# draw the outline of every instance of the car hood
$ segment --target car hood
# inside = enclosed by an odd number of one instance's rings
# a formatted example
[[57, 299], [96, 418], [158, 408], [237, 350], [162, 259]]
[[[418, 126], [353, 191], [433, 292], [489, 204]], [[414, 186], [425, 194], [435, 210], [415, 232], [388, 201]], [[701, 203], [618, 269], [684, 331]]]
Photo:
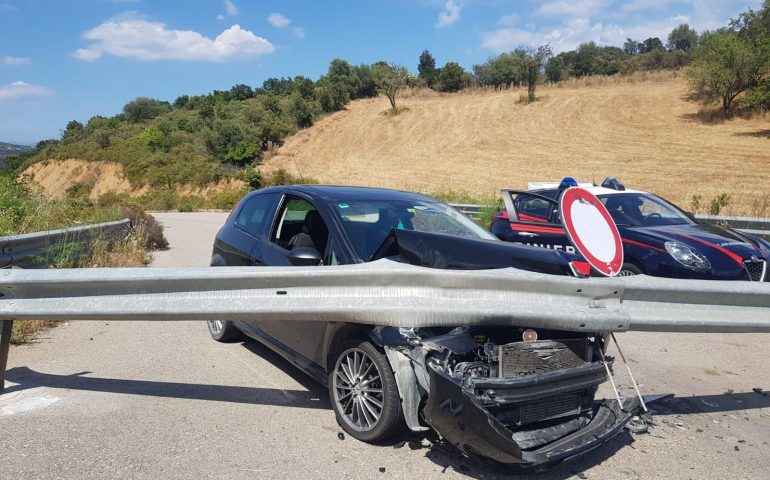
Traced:
[[765, 254], [752, 239], [736, 231], [708, 224], [692, 224], [690, 225], [673, 225], [650, 227], [620, 227], [621, 236], [627, 240], [642, 242], [658, 249], [665, 249], [664, 244], [668, 241], [676, 241], [687, 245], [711, 259], [715, 257], [724, 257], [742, 265], [743, 260], [752, 258], [765, 259]]
[[498, 240], [472, 239], [448, 235], [393, 229], [372, 257], [371, 261], [383, 258], [395, 258], [403, 263], [434, 268], [462, 270], [469, 269], [491, 269], [511, 267], [536, 272], [560, 275], [567, 275], [571, 270], [569, 262], [578, 259], [574, 254], [515, 244]]

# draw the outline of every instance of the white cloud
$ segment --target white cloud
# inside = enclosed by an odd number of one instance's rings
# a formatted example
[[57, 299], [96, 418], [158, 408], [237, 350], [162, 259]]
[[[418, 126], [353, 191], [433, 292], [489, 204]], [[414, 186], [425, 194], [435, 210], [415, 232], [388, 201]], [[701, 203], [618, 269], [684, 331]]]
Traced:
[[105, 55], [109, 55], [143, 61], [182, 60], [219, 62], [257, 57], [271, 53], [276, 49], [267, 39], [260, 37], [236, 24], [226, 29], [215, 38], [211, 39], [191, 30], [169, 30], [164, 23], [151, 22], [133, 15], [127, 15], [119, 18], [107, 21], [83, 34], [83, 38], [92, 42], [88, 47], [76, 50], [73, 54], [75, 58], [85, 61], [94, 61]]
[[294, 27], [292, 31], [293, 31], [294, 35], [300, 38], [304, 38], [305, 36], [305, 31], [303, 27]]
[[663, 19], [638, 22], [629, 25], [605, 24], [600, 22], [594, 23], [589, 18], [579, 17], [572, 18], [560, 25], [531, 30], [516, 28], [502, 28], [481, 34], [482, 47], [496, 53], [506, 52], [521, 46], [537, 46], [549, 43], [555, 53], [574, 49], [581, 43], [592, 41], [604, 45], [621, 46], [626, 38], [642, 39], [656, 36], [664, 40], [672, 29], [682, 22], [682, 15]]
[[34, 85], [21, 81], [17, 81], [7, 85], [0, 85], [0, 101], [7, 100], [12, 100], [27, 97], [38, 97], [52, 95], [54, 91], [45, 87]]
[[520, 19], [518, 15], [514, 13], [512, 14], [504, 15], [498, 20], [498, 24], [504, 26], [512, 26], [518, 23]]
[[226, 7], [226, 11], [227, 15], [231, 16], [238, 15], [239, 11], [237, 6], [230, 0], [224, 0], [224, 3]]
[[226, 18], [225, 17], [223, 14], [218, 14], [216, 18], [217, 20], [222, 21]]
[[570, 17], [578, 15], [583, 16], [589, 16], [601, 11], [610, 4], [612, 0], [573, 0], [569, 1], [563, 0], [557, 0], [541, 4], [536, 13], [541, 16], [550, 17]]
[[436, 25], [436, 27], [440, 28], [447, 27], [455, 23], [460, 20], [460, 16], [461, 6], [457, 3], [452, 0], [447, 0], [444, 5], [444, 9], [439, 13]]
[[2, 62], [7, 65], [13, 65], [17, 66], [24, 65], [29, 65], [33, 62], [30, 58], [24, 57], [20, 57], [6, 56], [2, 58]]
[[274, 27], [281, 28], [287, 27], [291, 24], [291, 20], [283, 15], [279, 13], [271, 13], [268, 17], [268, 22], [274, 26]]

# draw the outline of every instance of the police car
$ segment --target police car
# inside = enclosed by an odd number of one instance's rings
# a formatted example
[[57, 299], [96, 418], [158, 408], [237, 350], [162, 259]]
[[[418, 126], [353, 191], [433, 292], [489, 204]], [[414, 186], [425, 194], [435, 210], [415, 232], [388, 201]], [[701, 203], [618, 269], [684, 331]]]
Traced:
[[767, 265], [770, 258], [770, 243], [760, 238], [730, 229], [698, 223], [692, 214], [651, 193], [628, 189], [615, 178], [607, 178], [599, 187], [592, 184], [579, 184], [569, 176], [559, 183], [531, 183], [528, 191], [502, 190], [505, 209], [494, 217], [491, 230], [498, 238], [507, 241], [575, 253], [574, 247], [570, 244], [560, 219], [558, 204], [561, 193], [571, 186], [583, 187], [600, 199], [616, 223], [623, 242], [624, 260], [619, 275], [624, 276], [640, 274], [675, 278], [733, 280], [770, 281]]

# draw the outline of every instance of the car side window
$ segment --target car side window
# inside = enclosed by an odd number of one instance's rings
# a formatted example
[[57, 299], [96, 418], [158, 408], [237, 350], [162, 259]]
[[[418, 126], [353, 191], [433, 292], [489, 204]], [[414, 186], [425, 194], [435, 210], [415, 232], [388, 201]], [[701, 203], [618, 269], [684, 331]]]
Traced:
[[279, 213], [279, 220], [271, 236], [271, 241], [283, 248], [290, 250], [301, 247], [313, 247], [323, 256], [328, 242], [329, 233], [325, 223], [314, 205], [302, 198], [287, 196]]
[[521, 222], [536, 223], [553, 223], [555, 205], [552, 203], [540, 198], [524, 194], [517, 194], [514, 203], [515, 208]]
[[240, 229], [254, 236], [259, 236], [265, 232], [265, 222], [269, 220], [273, 205], [276, 199], [277, 194], [273, 193], [262, 193], [254, 196], [246, 201], [245, 205], [241, 209], [235, 221], [235, 226]]

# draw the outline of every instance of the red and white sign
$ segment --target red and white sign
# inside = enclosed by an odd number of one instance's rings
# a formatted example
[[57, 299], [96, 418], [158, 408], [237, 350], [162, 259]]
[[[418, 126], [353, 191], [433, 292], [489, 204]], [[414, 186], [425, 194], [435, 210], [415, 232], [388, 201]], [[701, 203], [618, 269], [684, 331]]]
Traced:
[[562, 194], [559, 206], [561, 219], [569, 239], [576, 249], [595, 270], [606, 276], [615, 276], [621, 269], [624, 257], [622, 240], [615, 224], [607, 209], [598, 198], [583, 188], [577, 187], [567, 188]]

